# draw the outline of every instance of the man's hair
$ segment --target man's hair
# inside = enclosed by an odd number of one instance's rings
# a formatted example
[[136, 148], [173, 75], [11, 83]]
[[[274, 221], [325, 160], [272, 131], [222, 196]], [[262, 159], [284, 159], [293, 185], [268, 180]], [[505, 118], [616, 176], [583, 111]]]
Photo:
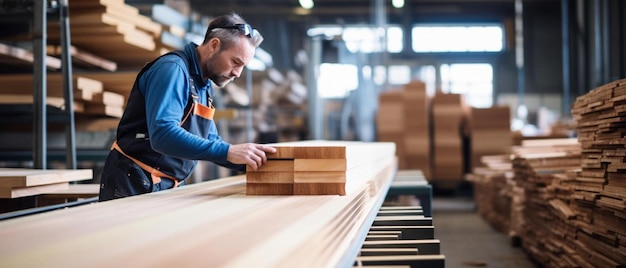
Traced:
[[[220, 50], [226, 49], [230, 47], [238, 41], [240, 37], [241, 33], [236, 29], [231, 29], [219, 28], [222, 27], [231, 27], [237, 24], [246, 24], [246, 22], [241, 16], [234, 12], [223, 15], [216, 18], [211, 21], [207, 29], [203, 43], [207, 43], [210, 39], [214, 38], [218, 38], [221, 42], [221, 46]], [[254, 33], [251, 37], [247, 38], [251, 43], [254, 47], [258, 47], [262, 43], [263, 39], [262, 35], [254, 28]]]

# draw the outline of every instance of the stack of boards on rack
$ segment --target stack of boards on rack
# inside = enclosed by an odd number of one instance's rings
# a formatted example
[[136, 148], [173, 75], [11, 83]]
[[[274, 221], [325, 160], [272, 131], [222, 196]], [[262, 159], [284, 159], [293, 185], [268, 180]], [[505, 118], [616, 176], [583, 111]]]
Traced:
[[0, 168], [0, 198], [16, 198], [30, 196], [62, 190], [67, 190], [70, 186], [70, 182], [87, 180], [92, 179], [93, 173], [91, 169], [80, 169], [76, 170], [58, 169], [43, 170], [37, 169], [5, 168]]
[[268, 145], [277, 149], [277, 153], [267, 154], [267, 162], [255, 171], [248, 165], [246, 175], [246, 194], [251, 195], [346, 195], [387, 168], [396, 165], [395, 143], [389, 142], [323, 141], [304, 141]]

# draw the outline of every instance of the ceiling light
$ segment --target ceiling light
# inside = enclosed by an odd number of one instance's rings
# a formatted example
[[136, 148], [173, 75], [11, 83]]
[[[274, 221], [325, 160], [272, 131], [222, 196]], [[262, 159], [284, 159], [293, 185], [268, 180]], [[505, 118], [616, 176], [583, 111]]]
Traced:
[[405, 1], [403, 0], [392, 0], [392, 4], [394, 8], [403, 8], [405, 3]]
[[311, 9], [314, 5], [314, 4], [313, 0], [299, 0], [299, 4], [300, 4], [302, 8], [307, 9]]

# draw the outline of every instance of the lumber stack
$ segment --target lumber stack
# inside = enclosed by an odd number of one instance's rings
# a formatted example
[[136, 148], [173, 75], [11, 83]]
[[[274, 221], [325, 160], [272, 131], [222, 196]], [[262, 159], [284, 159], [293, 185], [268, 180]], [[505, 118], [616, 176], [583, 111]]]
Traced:
[[267, 154], [267, 162], [254, 172], [248, 165], [246, 175], [246, 194], [251, 195], [345, 195], [357, 189], [382, 170], [395, 165], [395, 144], [388, 142], [361, 142], [339, 141], [305, 141], [299, 142], [282, 143], [271, 145], [277, 149], [276, 153]]
[[481, 162], [481, 157], [488, 155], [496, 155], [509, 154], [512, 143], [512, 134], [510, 128], [510, 108], [507, 106], [496, 106], [488, 108], [471, 108], [469, 121], [471, 142], [471, 170], [484, 165]]
[[35, 195], [58, 190], [64, 190], [69, 188], [69, 182], [87, 180], [92, 179], [92, 169], [66, 170], [57, 169], [51, 170], [0, 168], [0, 198], [10, 199]]
[[392, 90], [379, 94], [378, 110], [376, 114], [378, 141], [384, 141], [395, 142], [397, 145], [397, 152], [400, 169], [420, 169], [428, 180], [432, 177], [432, 170], [430, 127], [430, 99], [426, 92], [425, 84], [419, 80], [415, 80], [398, 90]]
[[[203, 266], [210, 267], [348, 267], [352, 266], [381, 205], [394, 173], [395, 167], [391, 167], [369, 177], [369, 181], [345, 196], [262, 196], [246, 195], [246, 179], [244, 175], [219, 179], [180, 187], [175, 189], [49, 212], [0, 222], [0, 237], [12, 243], [0, 243], [0, 258], [5, 267], [39, 267], [43, 266], [76, 267], [117, 267], [121, 266], [150, 267], [178, 266], [185, 267]], [[113, 250], [97, 250], [92, 245]], [[159, 257], [146, 258], [146, 252]]]
[[[252, 115], [252, 136], [257, 137], [262, 143], [285, 142], [301, 140], [301, 134], [306, 125], [305, 120], [306, 101], [308, 92], [301, 76], [293, 70], [282, 72], [274, 68], [268, 68], [265, 70], [245, 73], [238, 79], [226, 85], [221, 92], [222, 96], [221, 100], [225, 105], [237, 107], [246, 106], [252, 106], [255, 111]], [[231, 128], [231, 139], [243, 141], [247, 140], [248, 131], [242, 131], [248, 119], [245, 113], [241, 114], [229, 122], [229, 126], [242, 126], [237, 128]], [[247, 75], [251, 75], [253, 80], [250, 96], [246, 90]], [[268, 133], [276, 139], [266, 139], [263, 135]]]
[[[81, 114], [115, 117], [116, 118], [121, 118], [125, 103], [125, 96], [112, 91], [106, 90], [102, 82], [79, 75], [74, 75], [73, 80], [74, 112]], [[32, 104], [33, 100], [33, 74], [12, 74], [10, 75], [0, 75], [0, 95], [2, 104]], [[60, 108], [64, 108], [63, 78], [60, 73], [51, 73], [46, 76], [46, 86], [48, 104]]]
[[516, 183], [523, 188], [523, 195], [522, 212], [511, 219], [519, 224], [515, 226], [516, 232], [522, 240], [522, 247], [536, 260], [547, 267], [571, 267], [583, 262], [583, 256], [575, 252], [577, 237], [576, 227], [582, 216], [572, 204], [575, 190], [581, 182], [575, 179], [575, 175], [580, 169], [581, 162], [580, 155], [580, 146], [575, 139], [555, 139], [551, 140], [540, 140], [524, 142], [521, 147], [514, 147], [514, 153], [513, 166]]
[[[124, 0], [87, 0], [85, 1], [70, 1], [69, 6], [69, 17], [72, 46], [112, 61], [123, 67], [132, 67], [137, 68], [154, 58], [171, 50], [171, 48], [160, 42], [160, 36], [164, 26], [148, 17], [140, 14], [138, 9], [125, 3]], [[49, 39], [58, 40], [59, 27], [50, 24]]]
[[515, 195], [513, 195], [513, 172], [511, 160], [511, 155], [508, 154], [504, 155], [499, 155], [481, 156], [481, 162], [485, 166], [474, 168], [472, 173], [468, 174], [466, 178], [472, 183], [474, 192], [473, 196], [477, 211], [487, 222], [497, 230], [506, 234], [511, 237], [516, 236], [511, 231], [511, 224], [512, 206]]
[[437, 92], [433, 98], [433, 105], [432, 109], [433, 117], [433, 144], [434, 149], [433, 180], [438, 186], [455, 188], [463, 179], [465, 168], [464, 146], [465, 128], [467, 113], [467, 107], [461, 94], [449, 94]]
[[584, 214], [584, 221], [580, 222], [577, 234], [580, 241], [577, 245], [576, 251], [592, 263], [596, 263], [606, 267], [615, 267], [616, 263], [622, 265], [626, 264], [626, 136], [626, 79], [621, 79], [601, 86], [576, 99], [572, 111], [578, 129], [578, 139], [582, 147], [582, 171], [576, 175], [576, 179], [585, 183], [578, 186], [574, 195], [576, 207]]

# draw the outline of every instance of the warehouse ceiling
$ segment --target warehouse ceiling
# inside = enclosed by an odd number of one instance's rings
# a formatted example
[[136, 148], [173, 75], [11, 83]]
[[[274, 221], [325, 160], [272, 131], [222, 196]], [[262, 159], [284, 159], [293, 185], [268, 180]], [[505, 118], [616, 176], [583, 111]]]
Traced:
[[[138, 6], [154, 4], [175, 4], [188, 1], [192, 10], [202, 15], [215, 16], [234, 11], [242, 15], [247, 19], [260, 19], [275, 18], [280, 20], [325, 22], [331, 19], [341, 18], [347, 22], [371, 22], [372, 15], [375, 11], [374, 6], [377, 1], [373, 0], [313, 0], [315, 4], [313, 8], [309, 10], [302, 9], [297, 0], [160, 0], [127, 0], [125, 2]], [[401, 9], [393, 8], [390, 0], [382, 0], [390, 20], [402, 15], [417, 16], [438, 16], [442, 15], [453, 16], [481, 16], [485, 14], [492, 16], [505, 12], [509, 15], [516, 0], [404, 0], [406, 6]], [[546, 0], [525, 0], [523, 2], [537, 2]]]
[[[265, 0], [261, 1], [257, 0], [190, 0], [192, 8], [203, 14], [220, 14], [232, 11], [235, 11], [248, 16], [256, 15], [286, 17], [287, 16], [359, 16], [371, 14], [376, 1], [372, 0], [314, 0], [315, 5], [312, 9], [308, 10], [301, 8], [297, 0]], [[431, 12], [459, 12], [465, 6], [471, 5], [477, 7], [482, 4], [497, 3], [507, 3], [512, 4], [515, 0], [443, 0], [439, 1], [435, 0], [405, 0], [405, 6], [410, 9], [415, 9], [418, 13]], [[400, 9], [396, 9], [391, 6], [391, 0], [382, 0], [389, 12], [400, 12]]]

